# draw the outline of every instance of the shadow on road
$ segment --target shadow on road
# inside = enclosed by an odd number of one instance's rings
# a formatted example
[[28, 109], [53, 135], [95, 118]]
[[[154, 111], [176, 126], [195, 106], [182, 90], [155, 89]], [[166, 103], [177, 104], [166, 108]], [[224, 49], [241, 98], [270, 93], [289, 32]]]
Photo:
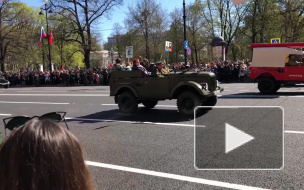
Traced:
[[[77, 121], [81, 123], [89, 123], [108, 122], [125, 121], [137, 123], [143, 122], [162, 123], [173, 123], [193, 120], [195, 116], [185, 116], [181, 114], [176, 110], [169, 110], [153, 109], [139, 108], [137, 112], [136, 113], [131, 115], [122, 113], [117, 109], [104, 111], [95, 113], [88, 115], [83, 116], [73, 119], [69, 119], [69, 121]], [[204, 110], [199, 112], [196, 117], [200, 117], [208, 112], [208, 110]], [[85, 120], [80, 120], [80, 119], [84, 119]]]
[[304, 96], [304, 92], [298, 92], [294, 91], [296, 92], [277, 92], [276, 94], [268, 95], [264, 95], [260, 93], [239, 93], [224, 95], [220, 96], [221, 99], [272, 99], [279, 98], [283, 96], [291, 96], [289, 97], [298, 96]]

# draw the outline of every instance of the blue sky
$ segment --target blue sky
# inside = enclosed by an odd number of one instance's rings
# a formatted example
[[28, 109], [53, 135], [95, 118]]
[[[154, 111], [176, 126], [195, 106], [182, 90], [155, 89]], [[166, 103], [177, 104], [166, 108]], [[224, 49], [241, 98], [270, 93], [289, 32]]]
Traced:
[[[123, 5], [122, 7], [116, 8], [111, 11], [112, 13], [109, 18], [103, 17], [102, 16], [100, 20], [97, 27], [95, 28], [97, 32], [101, 34], [103, 41], [106, 41], [107, 37], [111, 35], [112, 31], [112, 27], [114, 23], [119, 23], [123, 26], [124, 19], [128, 10], [127, 8], [129, 4], [134, 5], [135, 4], [137, 0], [124, 0]], [[167, 10], [171, 12], [175, 7], [182, 8], [182, 6], [183, 0], [155, 0], [158, 2]], [[18, 0], [25, 3], [29, 6], [35, 6], [39, 7], [43, 5], [43, 0]], [[186, 5], [194, 2], [196, 0], [185, 0], [186, 4]]]

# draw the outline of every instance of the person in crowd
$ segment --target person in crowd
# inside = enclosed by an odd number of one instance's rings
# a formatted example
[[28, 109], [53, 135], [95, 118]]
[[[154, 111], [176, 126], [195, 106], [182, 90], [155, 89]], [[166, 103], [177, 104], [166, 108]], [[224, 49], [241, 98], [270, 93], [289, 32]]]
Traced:
[[243, 82], [245, 78], [245, 73], [247, 69], [247, 67], [243, 61], [240, 62], [239, 71], [239, 77], [241, 82]]
[[73, 190], [93, 190], [95, 189], [92, 177], [85, 164], [83, 153], [82, 149], [77, 139], [73, 134], [66, 130], [57, 123], [49, 120], [40, 120], [37, 118], [33, 118], [21, 127], [14, 129], [8, 138], [3, 143], [0, 149], [0, 190], [52, 190], [56, 189]]

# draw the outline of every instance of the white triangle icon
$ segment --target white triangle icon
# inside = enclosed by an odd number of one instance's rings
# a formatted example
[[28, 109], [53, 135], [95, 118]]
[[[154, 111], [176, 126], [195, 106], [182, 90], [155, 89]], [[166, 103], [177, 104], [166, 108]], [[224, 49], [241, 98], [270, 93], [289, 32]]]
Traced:
[[227, 123], [225, 125], [225, 153], [228, 153], [233, 150], [237, 148], [254, 139], [254, 137], [234, 127]]

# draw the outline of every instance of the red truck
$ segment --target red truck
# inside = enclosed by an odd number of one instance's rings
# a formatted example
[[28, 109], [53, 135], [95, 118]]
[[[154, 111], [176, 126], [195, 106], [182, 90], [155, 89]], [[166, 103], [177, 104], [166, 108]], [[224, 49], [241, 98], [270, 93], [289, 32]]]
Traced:
[[252, 44], [251, 46], [253, 49], [253, 55], [250, 74], [250, 78], [258, 82], [258, 87], [259, 91], [263, 94], [273, 94], [277, 92], [284, 83], [291, 83], [295, 84], [300, 83], [304, 83], [304, 52], [303, 54], [304, 43], [288, 43], [270, 44], [264, 43], [262, 44]]

